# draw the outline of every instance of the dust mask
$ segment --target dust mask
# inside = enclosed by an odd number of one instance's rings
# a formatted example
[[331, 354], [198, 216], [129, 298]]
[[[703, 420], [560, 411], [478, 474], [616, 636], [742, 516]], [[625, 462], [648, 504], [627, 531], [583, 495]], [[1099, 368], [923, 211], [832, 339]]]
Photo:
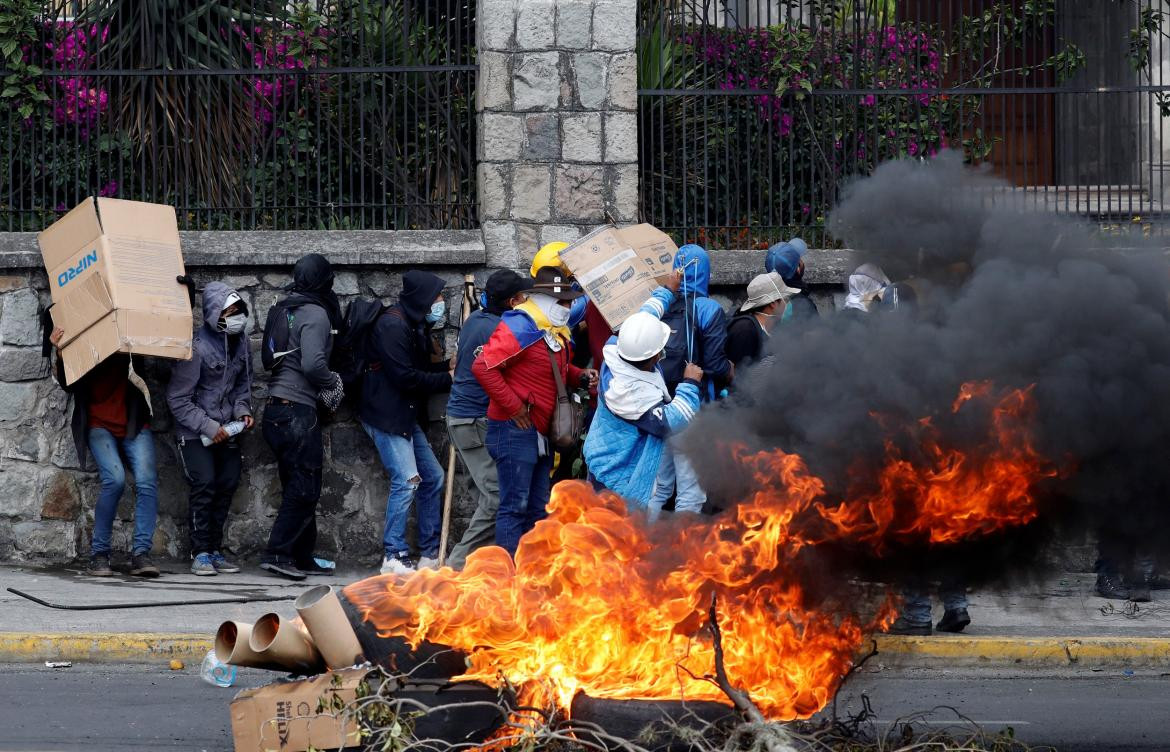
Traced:
[[440, 300], [433, 303], [430, 310], [425, 317], [427, 322], [433, 324], [437, 323], [446, 317], [446, 305], [444, 300]]
[[221, 322], [220, 329], [224, 332], [230, 335], [237, 335], [242, 333], [245, 329], [248, 322], [248, 318], [247, 314], [241, 313], [225, 317]]

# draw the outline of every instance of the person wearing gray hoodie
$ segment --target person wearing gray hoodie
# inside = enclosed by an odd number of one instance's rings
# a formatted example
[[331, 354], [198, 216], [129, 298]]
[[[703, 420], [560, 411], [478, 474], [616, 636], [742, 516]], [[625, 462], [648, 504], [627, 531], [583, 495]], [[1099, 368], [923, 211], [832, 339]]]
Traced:
[[232, 499], [240, 481], [242, 466], [238, 435], [253, 426], [250, 395], [252, 383], [251, 357], [247, 334], [248, 308], [237, 292], [222, 282], [211, 282], [205, 287], [202, 298], [203, 322], [194, 335], [191, 360], [175, 363], [167, 390], [167, 402], [175, 421], [175, 429], [182, 469], [190, 487], [188, 516], [193, 575], [211, 575], [240, 572], [240, 568], [221, 553], [223, 532]]

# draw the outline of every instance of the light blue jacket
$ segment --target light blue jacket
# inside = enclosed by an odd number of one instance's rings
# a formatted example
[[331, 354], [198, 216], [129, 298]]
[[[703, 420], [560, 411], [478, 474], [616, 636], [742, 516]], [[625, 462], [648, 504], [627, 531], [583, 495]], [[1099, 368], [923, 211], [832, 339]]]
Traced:
[[[688, 380], [678, 384], [673, 401], [669, 397], [659, 373], [645, 374], [622, 361], [616, 350], [616, 337], [611, 337], [605, 348], [605, 362], [602, 366], [598, 405], [583, 448], [586, 463], [596, 480], [637, 507], [645, 508], [651, 497], [667, 437], [685, 427], [699, 410], [700, 398], [698, 383]], [[606, 398], [612, 387], [624, 379], [645, 378], [647, 375], [661, 383], [662, 398], [655, 402], [649, 402], [645, 411], [635, 418], [620, 417], [611, 410]], [[640, 309], [660, 319], [674, 298], [673, 293], [660, 286]]]

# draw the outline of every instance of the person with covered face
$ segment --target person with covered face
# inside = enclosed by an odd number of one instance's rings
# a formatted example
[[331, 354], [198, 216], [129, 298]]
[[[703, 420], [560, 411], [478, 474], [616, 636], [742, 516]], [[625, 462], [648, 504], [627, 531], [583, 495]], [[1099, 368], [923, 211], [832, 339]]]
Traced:
[[569, 324], [572, 302], [582, 296], [557, 267], [539, 268], [526, 302], [505, 313], [471, 368], [489, 398], [486, 445], [497, 466], [500, 498], [495, 537], [495, 543], [514, 555], [521, 536], [545, 516], [550, 493], [553, 452], [548, 439], [552, 414], [557, 398], [555, 367], [565, 385], [587, 388], [596, 384], [598, 375], [595, 369], [581, 369], [571, 363]]
[[180, 462], [189, 487], [188, 521], [193, 574], [204, 576], [240, 572], [239, 566], [227, 559], [222, 551], [223, 532], [232, 500], [240, 482], [242, 465], [238, 434], [253, 425], [250, 395], [252, 383], [250, 350], [246, 331], [249, 320], [247, 306], [237, 292], [222, 282], [212, 282], [205, 286], [202, 297], [203, 319], [193, 338], [192, 359], [174, 364], [166, 393], [168, 406], [175, 420]]
[[863, 318], [871, 311], [874, 301], [879, 300], [884, 290], [891, 285], [890, 279], [878, 266], [872, 263], [864, 263], [849, 275], [847, 286], [847, 294], [841, 315], [847, 318]]
[[747, 298], [728, 327], [726, 350], [727, 356], [739, 373], [761, 359], [765, 345], [777, 323], [782, 319], [790, 303], [802, 291], [788, 286], [778, 273], [772, 272], [754, 278], [747, 287]]
[[656, 288], [649, 300], [622, 324], [617, 335], [604, 347], [604, 363], [601, 370], [598, 405], [584, 445], [584, 455], [594, 485], [614, 492], [655, 516], [658, 510], [649, 506], [660, 464], [667, 450], [666, 439], [683, 429], [698, 413], [703, 370], [694, 363], [686, 363], [682, 380], [671, 395], [658, 365], [671, 334], [670, 327], [660, 320], [678, 292], [681, 276], [674, 276], [668, 286]]
[[[679, 294], [661, 318], [672, 330], [659, 365], [668, 389], [672, 395], [683, 380], [686, 363], [698, 364], [705, 375], [699, 389], [701, 402], [709, 402], [733, 381], [733, 367], [726, 354], [727, 319], [722, 307], [707, 295], [712, 270], [709, 255], [699, 245], [688, 244], [680, 248], [673, 262], [673, 269], [681, 275]], [[674, 447], [664, 454], [651, 504], [656, 510], [661, 508], [676, 494], [675, 511], [701, 513], [707, 498], [688, 459]]]
[[780, 323], [801, 323], [817, 318], [819, 313], [803, 280], [805, 265], [803, 258], [808, 249], [806, 243], [800, 238], [793, 238], [788, 241], [775, 244], [769, 248], [765, 262], [765, 272], [770, 273], [775, 272], [780, 276], [786, 286], [800, 290], [798, 294], [789, 299], [781, 316]]
[[328, 574], [333, 571], [316, 564], [314, 553], [317, 537], [316, 511], [321, 495], [323, 475], [323, 444], [318, 404], [335, 411], [343, 396], [341, 377], [329, 367], [334, 335], [344, 326], [340, 304], [333, 290], [334, 275], [330, 262], [319, 254], [309, 254], [295, 263], [289, 295], [276, 303], [287, 319], [289, 336], [287, 348], [269, 380], [269, 395], [262, 419], [262, 433], [277, 459], [282, 492], [282, 499], [260, 567], [287, 579], [302, 580], [309, 574]]
[[485, 286], [486, 306], [470, 315], [460, 330], [453, 383], [447, 406], [446, 422], [450, 439], [469, 473], [479, 497], [475, 512], [461, 540], [452, 550], [447, 561], [452, 568], [461, 569], [471, 551], [494, 542], [499, 500], [499, 483], [496, 465], [486, 447], [488, 395], [472, 373], [472, 365], [498, 325], [503, 314], [526, 301], [525, 291], [533, 287], [533, 280], [510, 270], [498, 270], [489, 277]]
[[[364, 429], [373, 441], [390, 481], [383, 535], [382, 573], [404, 574], [422, 567], [437, 567], [440, 538], [440, 502], [445, 476], [419, 421], [430, 395], [451, 390], [452, 370], [434, 371], [431, 362], [430, 328], [447, 318], [442, 277], [418, 269], [403, 274], [403, 288], [396, 303], [378, 317], [369, 340], [369, 369], [363, 380], [359, 415]], [[404, 535], [412, 503], [417, 511], [419, 559], [414, 559]]]

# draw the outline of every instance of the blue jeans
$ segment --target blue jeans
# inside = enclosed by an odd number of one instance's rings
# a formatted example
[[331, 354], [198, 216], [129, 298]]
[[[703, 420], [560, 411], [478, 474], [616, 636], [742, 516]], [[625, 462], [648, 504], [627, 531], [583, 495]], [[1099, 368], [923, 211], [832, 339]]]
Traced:
[[[901, 614], [905, 620], [914, 624], [930, 624], [932, 619], [930, 592], [928, 584], [919, 579], [906, 584], [903, 589], [903, 602]], [[965, 584], [953, 579], [945, 579], [940, 582], [938, 591], [945, 610], [967, 609], [968, 605]]]
[[535, 428], [519, 429], [510, 421], [489, 420], [486, 435], [486, 443], [489, 453], [497, 465], [500, 499], [496, 522], [496, 544], [514, 555], [521, 537], [535, 526], [536, 522], [546, 517], [551, 487], [550, 475], [553, 461], [551, 448], [543, 458], [538, 456], [538, 434]]
[[411, 439], [387, 433], [363, 422], [364, 429], [374, 442], [390, 481], [383, 540], [385, 555], [408, 554], [410, 550], [405, 538], [405, 529], [412, 502], [417, 502], [418, 539], [420, 556], [437, 558], [439, 549], [440, 497], [444, 482], [444, 472], [420, 427], [416, 422]]
[[114, 437], [107, 429], [91, 428], [88, 432], [88, 447], [98, 467], [100, 479], [100, 490], [95, 512], [94, 528], [91, 549], [92, 554], [110, 555], [113, 520], [125, 487], [126, 475], [125, 460], [129, 465], [135, 481], [136, 501], [134, 517], [135, 528], [132, 547], [132, 555], [148, 553], [152, 547], [157, 515], [157, 475], [154, 446], [151, 430], [144, 428], [132, 439]]
[[675, 511], [700, 513], [706, 500], [706, 494], [700, 486], [695, 471], [686, 456], [668, 443], [662, 454], [653, 494], [649, 506], [649, 519], [655, 521], [677, 485]]

